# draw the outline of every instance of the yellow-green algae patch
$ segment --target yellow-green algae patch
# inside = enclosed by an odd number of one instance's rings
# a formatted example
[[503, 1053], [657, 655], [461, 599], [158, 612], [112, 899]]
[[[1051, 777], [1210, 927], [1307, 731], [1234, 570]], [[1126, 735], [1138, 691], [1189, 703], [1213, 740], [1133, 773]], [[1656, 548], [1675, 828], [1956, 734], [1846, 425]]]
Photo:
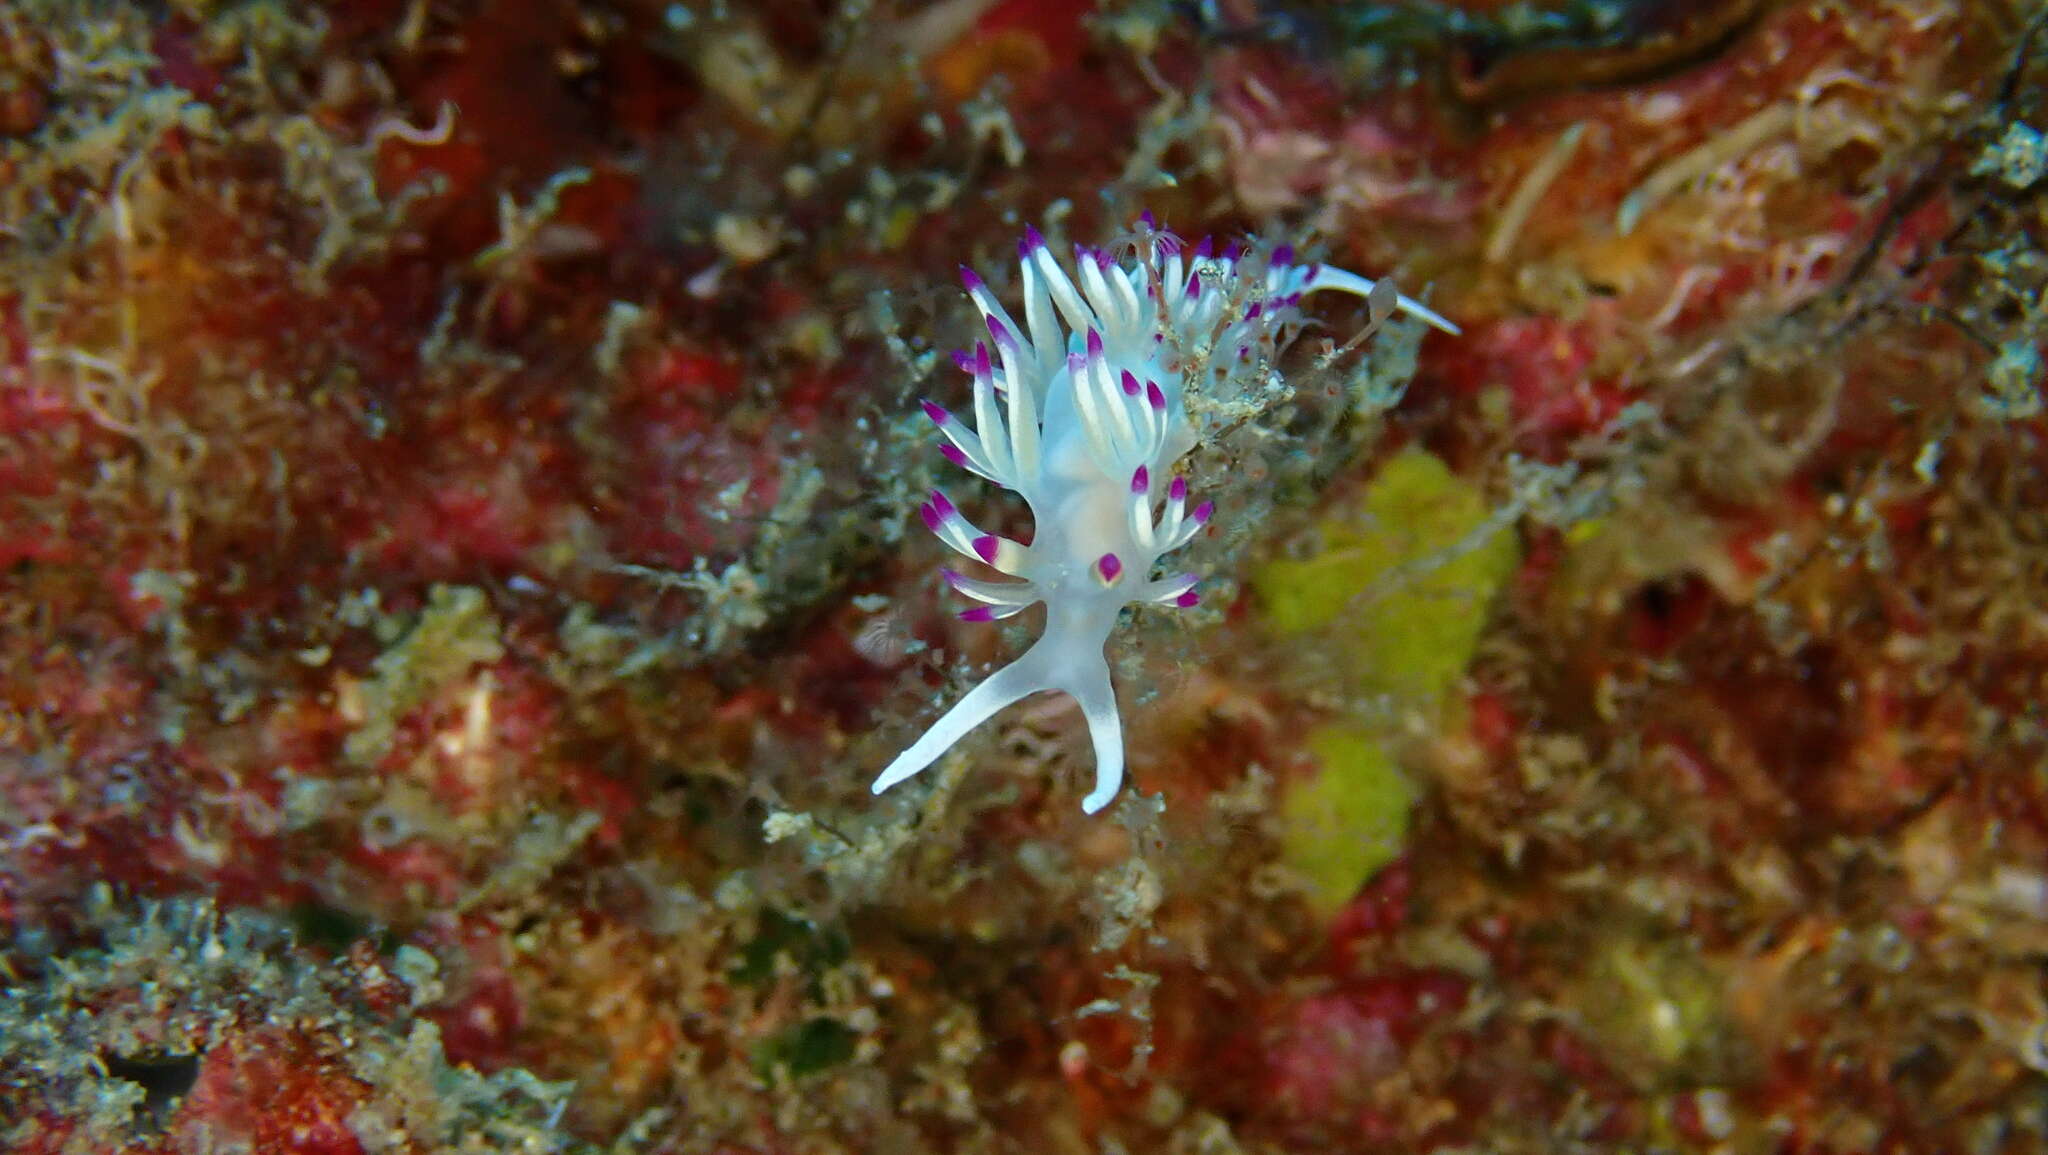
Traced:
[[[1456, 476], [1438, 457], [1412, 448], [1389, 460], [1355, 511], [1332, 517], [1320, 527], [1325, 548], [1309, 559], [1270, 561], [1255, 574], [1254, 585], [1267, 623], [1284, 638], [1319, 633], [1332, 645], [1351, 692], [1391, 695], [1403, 709], [1443, 724], [1449, 692], [1470, 664], [1492, 599], [1520, 560], [1512, 536], [1489, 529], [1490, 512], [1479, 488]], [[1304, 882], [1311, 906], [1332, 912], [1403, 847], [1414, 789], [1389, 750], [1390, 723], [1363, 718], [1334, 721], [1309, 734], [1308, 746], [1321, 763], [1321, 772], [1291, 789], [1284, 801], [1283, 862]]]
[[1308, 745], [1320, 764], [1318, 775], [1287, 792], [1280, 805], [1284, 831], [1282, 860], [1301, 883], [1311, 906], [1324, 913], [1333, 912], [1350, 898], [1367, 878], [1399, 853], [1405, 841], [1414, 787], [1389, 753], [1380, 736], [1362, 728], [1328, 723], [1309, 734]]
[[1469, 664], [1493, 596], [1518, 562], [1518, 551], [1510, 534], [1486, 531], [1490, 513], [1480, 489], [1453, 474], [1438, 457], [1411, 448], [1391, 459], [1368, 489], [1357, 512], [1333, 517], [1320, 526], [1325, 547], [1310, 559], [1269, 561], [1253, 580], [1268, 623], [1284, 637], [1326, 630], [1359, 691], [1396, 694], [1418, 707], [1435, 706]]

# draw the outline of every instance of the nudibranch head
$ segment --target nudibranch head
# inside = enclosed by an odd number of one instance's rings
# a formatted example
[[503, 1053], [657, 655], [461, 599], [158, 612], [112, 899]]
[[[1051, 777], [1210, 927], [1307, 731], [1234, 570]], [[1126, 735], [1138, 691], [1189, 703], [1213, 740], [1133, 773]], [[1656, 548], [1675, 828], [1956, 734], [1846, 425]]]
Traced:
[[1163, 557], [1192, 541], [1213, 515], [1213, 502], [1187, 509], [1188, 485], [1173, 467], [1199, 440], [1185, 405], [1189, 389], [1209, 390], [1244, 363], [1268, 356], [1299, 321], [1302, 296], [1327, 288], [1372, 298], [1377, 313], [1404, 312], [1451, 333], [1457, 327], [1424, 306], [1354, 273], [1296, 261], [1286, 245], [1258, 258], [1233, 245], [1219, 255], [1207, 238], [1192, 247], [1153, 225], [1149, 213], [1130, 253], [1076, 245], [1071, 263], [1059, 261], [1035, 228], [1018, 245], [1023, 323], [1019, 323], [973, 269], [960, 269], [966, 292], [983, 317], [987, 337], [954, 361], [972, 380], [972, 424], [930, 400], [923, 407], [945, 441], [940, 452], [955, 465], [1021, 495], [1030, 507], [1036, 531], [1029, 545], [980, 530], [937, 490], [919, 509], [926, 526], [950, 548], [1000, 575], [989, 580], [944, 571], [954, 589], [977, 604], [960, 615], [974, 621], [1002, 620], [1043, 601], [1047, 609], [1046, 631], [1024, 655], [970, 691], [882, 772], [873, 785], [876, 794], [918, 773], [993, 713], [1034, 691], [1065, 691], [1080, 703], [1096, 752], [1096, 781], [1082, 808], [1092, 814], [1112, 800], [1123, 778], [1121, 724], [1103, 650], [1121, 608], [1136, 602], [1187, 608], [1197, 603], [1196, 574], [1154, 575]]

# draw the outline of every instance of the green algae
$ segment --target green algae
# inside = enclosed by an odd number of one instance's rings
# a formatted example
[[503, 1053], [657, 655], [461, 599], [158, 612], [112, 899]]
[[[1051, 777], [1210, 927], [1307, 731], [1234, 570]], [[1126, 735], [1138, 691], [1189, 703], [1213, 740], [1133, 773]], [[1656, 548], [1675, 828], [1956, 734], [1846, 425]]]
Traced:
[[[1495, 528], [1482, 493], [1431, 454], [1411, 448], [1389, 461], [1353, 513], [1336, 515], [1322, 525], [1324, 548], [1308, 559], [1271, 561], [1256, 574], [1255, 587], [1268, 624], [1284, 638], [1318, 634], [1332, 646], [1341, 672], [1357, 691], [1391, 697], [1409, 712], [1442, 722], [1456, 681], [1470, 665], [1493, 597], [1519, 561], [1514, 540]], [[1322, 765], [1319, 774], [1294, 786], [1283, 800], [1282, 861], [1300, 881], [1310, 906], [1325, 914], [1336, 911], [1375, 872], [1402, 851], [1416, 790], [1391, 750], [1395, 722], [1383, 718], [1336, 720], [1311, 732], [1306, 743]]]
[[1342, 725], [1326, 725], [1310, 734], [1307, 742], [1320, 764], [1320, 773], [1288, 792], [1280, 804], [1284, 829], [1282, 861], [1298, 879], [1311, 907], [1327, 915], [1343, 905], [1366, 879], [1399, 854], [1407, 836], [1414, 786], [1375, 733]]
[[1333, 643], [1346, 672], [1363, 692], [1392, 694], [1432, 711], [1471, 662], [1492, 597], [1518, 563], [1518, 548], [1507, 534], [1492, 531], [1489, 509], [1478, 487], [1454, 475], [1438, 457], [1412, 448], [1391, 459], [1367, 491], [1356, 513], [1332, 518], [1321, 526], [1324, 548], [1307, 559], [1277, 559], [1262, 566], [1253, 580], [1267, 621], [1283, 638], [1323, 631]]
[[776, 1067], [785, 1068], [792, 1077], [812, 1075], [846, 1063], [854, 1057], [859, 1036], [852, 1028], [834, 1018], [819, 1016], [805, 1021], [782, 1032], [763, 1044], [756, 1053], [756, 1068], [764, 1074]]

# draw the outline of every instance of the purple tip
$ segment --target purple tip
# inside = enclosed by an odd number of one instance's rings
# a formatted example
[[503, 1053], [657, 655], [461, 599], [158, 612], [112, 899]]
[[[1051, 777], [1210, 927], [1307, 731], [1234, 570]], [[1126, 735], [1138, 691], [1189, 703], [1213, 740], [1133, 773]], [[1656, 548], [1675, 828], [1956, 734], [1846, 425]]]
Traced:
[[939, 530], [942, 520], [937, 511], [929, 503], [920, 504], [919, 511], [920, 515], [927, 529], [936, 534]]
[[1213, 255], [1213, 238], [1205, 235], [1198, 243], [1195, 249], [1195, 256], [1206, 259]]
[[1199, 596], [1193, 589], [1189, 589], [1174, 599], [1174, 604], [1181, 608], [1191, 608], [1199, 604]]
[[1270, 259], [1270, 264], [1274, 266], [1281, 266], [1291, 264], [1294, 256], [1294, 251], [1291, 245], [1283, 244], [1274, 250]]
[[969, 468], [968, 459], [965, 453], [955, 445], [949, 443], [941, 446], [940, 451], [943, 457], [956, 466], [964, 469]]
[[1191, 520], [1198, 525], [1206, 524], [1214, 513], [1214, 501], [1205, 501], [1194, 510], [1191, 516]]
[[1106, 553], [1098, 560], [1097, 567], [1103, 581], [1112, 583], [1117, 580], [1123, 569], [1123, 565], [1115, 553]]
[[958, 612], [959, 620], [970, 622], [990, 622], [995, 620], [993, 610], [990, 606], [983, 605], [974, 607]]
[[984, 282], [975, 271], [967, 266], [962, 265], [959, 270], [964, 287], [971, 293], [981, 290], [986, 287]]
[[993, 565], [998, 555], [999, 539], [994, 535], [983, 535], [974, 539], [971, 544], [975, 552], [984, 562]]
[[946, 495], [942, 491], [934, 490], [929, 500], [932, 507], [941, 517], [950, 519], [957, 513], [957, 509]]
[[957, 589], [961, 582], [965, 580], [962, 575], [949, 567], [942, 567], [941, 573], [944, 580], [950, 585]]
[[1149, 492], [1149, 472], [1146, 466], [1141, 465], [1135, 470], [1131, 482], [1131, 493], [1136, 494], [1144, 494]]
[[1086, 333], [1086, 344], [1087, 354], [1090, 359], [1101, 358], [1103, 351], [1103, 345], [1101, 337], [1095, 329], [1091, 328]]
[[1170, 500], [1177, 502], [1184, 501], [1187, 495], [1188, 489], [1185, 478], [1177, 475], [1172, 481], [1169, 492]]
[[952, 359], [956, 367], [966, 372], [973, 373], [973, 361], [971, 356], [963, 350], [957, 350], [952, 353]]
[[973, 371], [977, 377], [987, 377], [992, 375], [992, 364], [987, 345], [977, 342]]
[[1015, 346], [1015, 338], [1001, 321], [992, 315], [986, 318], [986, 324], [993, 339], [1001, 346]]
[[922, 406], [925, 413], [934, 423], [943, 426], [949, 418], [948, 412], [941, 406], [930, 400], [922, 400]]
[[1253, 301], [1249, 306], [1245, 314], [1245, 320], [1257, 319], [1261, 314], [1263, 310], [1263, 302]]
[[1176, 255], [1180, 252], [1181, 242], [1179, 238], [1170, 233], [1164, 233], [1155, 239], [1160, 254], [1168, 257]]
[[1120, 382], [1123, 392], [1128, 396], [1136, 396], [1140, 391], [1140, 386], [1134, 374], [1127, 369], [1122, 371]]
[[1223, 255], [1225, 261], [1236, 262], [1243, 254], [1244, 250], [1241, 243], [1233, 241], [1226, 248]]
[[1140, 221], [1146, 228], [1156, 228], [1157, 224], [1156, 220], [1150, 210], [1146, 210], [1141, 213]]
[[1027, 225], [1022, 243], [1024, 250], [1027, 254], [1044, 247], [1045, 243], [1041, 233], [1033, 226]]
[[1146, 387], [1147, 402], [1156, 411], [1163, 412], [1166, 408], [1166, 399], [1157, 383], [1148, 381]]
[[1199, 270], [1190, 271], [1183, 295], [1190, 298], [1196, 297], [1200, 294], [1202, 287]]

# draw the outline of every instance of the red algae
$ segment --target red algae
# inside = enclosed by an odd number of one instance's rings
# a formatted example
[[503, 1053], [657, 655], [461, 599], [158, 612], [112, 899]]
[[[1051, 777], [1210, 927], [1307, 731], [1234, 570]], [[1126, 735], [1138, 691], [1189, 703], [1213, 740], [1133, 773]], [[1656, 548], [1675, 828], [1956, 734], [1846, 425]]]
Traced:
[[[636, 5], [115, 5], [25, 0], [0, 18], [0, 1034], [0, 1147], [32, 1152], [712, 1151], [2036, 1151], [2046, 1144], [2048, 903], [2043, 348], [2048, 339], [2048, 27], [1987, 0], [1295, 4], [1034, 3]], [[1062, 243], [1134, 245], [1146, 209], [1182, 237], [1293, 243], [1308, 258], [1387, 274], [1465, 331], [1347, 346], [1367, 310], [1322, 304], [1256, 399], [1211, 398], [1187, 483], [1218, 496], [1218, 520], [1191, 546], [1215, 593], [1179, 620], [1139, 613], [1123, 663], [1132, 787], [1100, 817], [1077, 812], [1089, 758], [1081, 718], [1060, 699], [1031, 699], [896, 796], [867, 795], [875, 769], [1007, 644], [946, 616], [912, 512], [936, 472], [918, 399], [955, 403], [947, 351], [978, 339], [952, 269], [1003, 267], [1028, 225]], [[1384, 854], [1304, 865], [1301, 800], [1359, 765], [1399, 776]], [[1416, 558], [1346, 555], [1408, 514], [1386, 484], [1420, 462], [1473, 499], [1471, 526]], [[1421, 635], [1408, 661], [1462, 655], [1424, 701], [1358, 632], [1422, 590], [1455, 600], [1459, 640]], [[1275, 592], [1337, 605], [1324, 627], [1283, 631]], [[1433, 579], [1498, 549], [1502, 580], [1469, 589]], [[1377, 574], [1337, 595], [1270, 585]], [[1330, 731], [1385, 757], [1319, 757]]]

